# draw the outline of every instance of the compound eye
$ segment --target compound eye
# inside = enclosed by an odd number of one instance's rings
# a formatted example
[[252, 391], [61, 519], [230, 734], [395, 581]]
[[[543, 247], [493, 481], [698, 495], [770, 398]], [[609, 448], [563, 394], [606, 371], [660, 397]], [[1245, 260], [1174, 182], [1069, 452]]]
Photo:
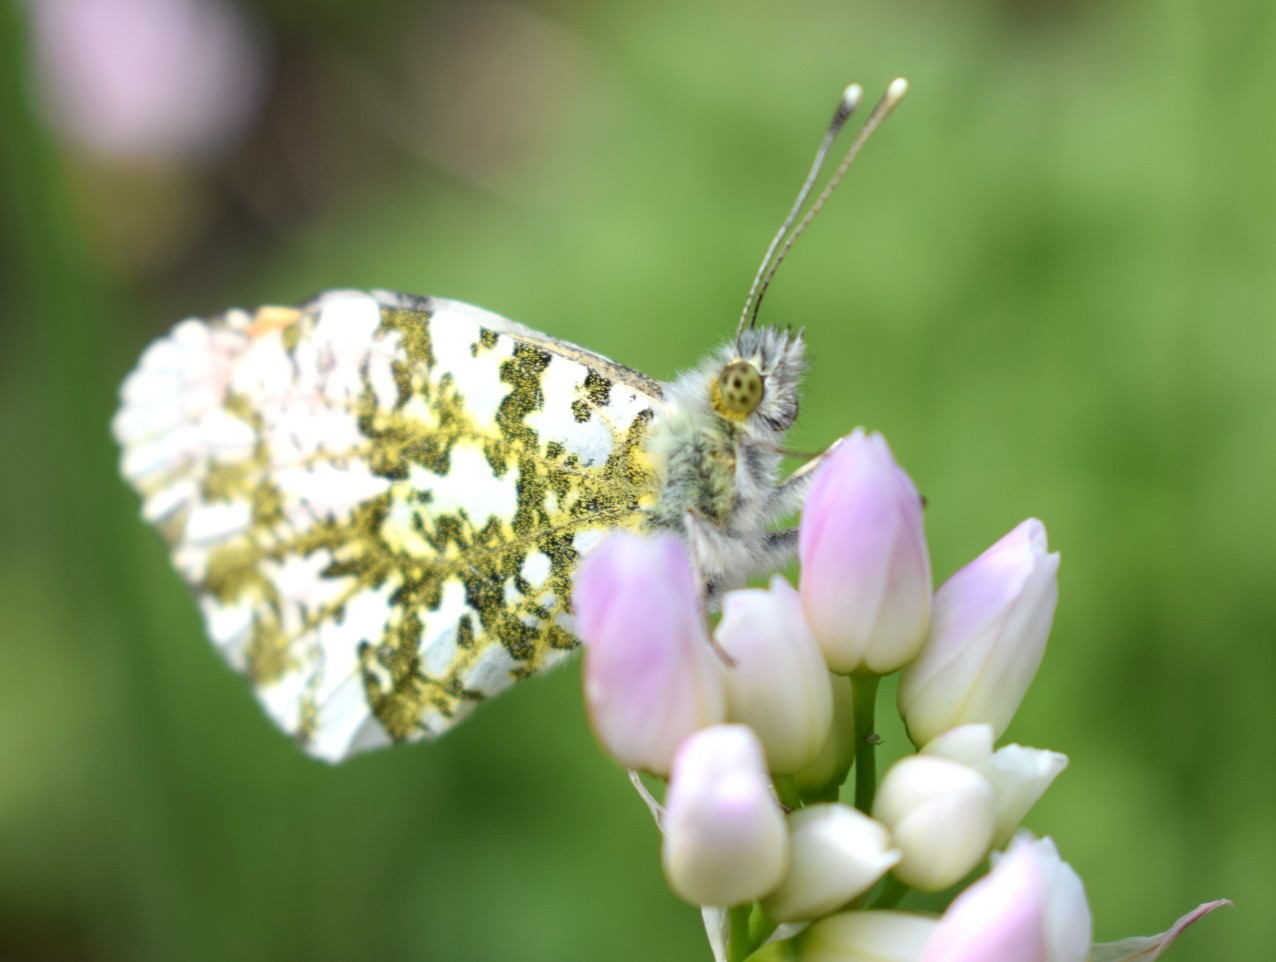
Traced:
[[737, 361], [726, 366], [719, 375], [718, 383], [719, 391], [723, 404], [729, 411], [739, 415], [749, 415], [759, 406], [764, 394], [764, 379], [757, 369], [749, 362]]

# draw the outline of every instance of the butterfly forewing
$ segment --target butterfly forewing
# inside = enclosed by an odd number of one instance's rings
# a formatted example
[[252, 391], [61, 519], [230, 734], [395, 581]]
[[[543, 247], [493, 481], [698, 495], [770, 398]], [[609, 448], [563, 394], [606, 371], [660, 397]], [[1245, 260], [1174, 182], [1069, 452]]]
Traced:
[[149, 348], [125, 383], [114, 429], [123, 449], [123, 472], [143, 497], [143, 513], [169, 541], [175, 565], [199, 597], [211, 638], [235, 669], [246, 675], [271, 718], [315, 755], [334, 761], [366, 748], [442, 733], [479, 701], [554, 661], [574, 645], [567, 606], [575, 563], [607, 529], [638, 526], [656, 496], [656, 484], [643, 442], [662, 405], [660, 384], [604, 358], [459, 302], [389, 293], [336, 291], [299, 308], [267, 308], [184, 322]]

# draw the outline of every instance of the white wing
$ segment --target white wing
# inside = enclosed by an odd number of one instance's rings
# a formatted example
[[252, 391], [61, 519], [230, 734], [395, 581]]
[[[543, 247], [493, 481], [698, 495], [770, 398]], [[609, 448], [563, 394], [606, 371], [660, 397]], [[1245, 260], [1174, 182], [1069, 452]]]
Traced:
[[143, 497], [143, 516], [165, 534], [177, 569], [196, 591], [212, 639], [233, 667], [247, 676], [270, 717], [312, 754], [333, 762], [370, 747], [442, 733], [478, 702], [556, 660], [574, 646], [567, 609], [574, 565], [607, 528], [637, 525], [657, 493], [642, 442], [662, 405], [660, 384], [605, 359], [460, 302], [381, 292], [334, 291], [300, 308], [268, 308], [185, 322], [149, 347], [124, 384], [113, 430], [123, 449], [122, 472]]

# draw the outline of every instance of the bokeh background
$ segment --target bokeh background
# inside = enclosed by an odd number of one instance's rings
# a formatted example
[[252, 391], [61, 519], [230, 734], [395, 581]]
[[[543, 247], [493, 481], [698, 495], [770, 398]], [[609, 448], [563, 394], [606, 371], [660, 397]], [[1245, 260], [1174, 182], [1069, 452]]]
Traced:
[[[1073, 764], [1029, 819], [1084, 876], [1102, 940], [1158, 931], [1197, 902], [1230, 895], [1237, 906], [1190, 931], [1170, 956], [1177, 961], [1271, 959], [1276, 838], [1276, 509], [1276, 7], [1251, 0], [871, 2], [406, 2], [402, 0], [1, 0], [0, 38], [0, 960], [420, 960], [707, 959], [699, 917], [663, 886], [652, 821], [586, 729], [575, 665], [507, 694], [443, 740], [325, 767], [295, 752], [205, 642], [194, 606], [118, 475], [107, 427], [118, 383], [145, 344], [181, 317], [239, 305], [295, 302], [329, 286], [386, 287], [465, 299], [667, 378], [730, 333], [757, 260], [791, 199], [842, 85], [859, 79], [872, 97], [902, 73], [913, 90], [783, 270], [765, 305], [766, 320], [807, 326], [813, 363], [795, 445], [816, 450], [860, 423], [882, 430], [929, 499], [928, 532], [941, 579], [1029, 514], [1043, 518], [1063, 559], [1060, 608], [1044, 667], [1008, 737], [1070, 754]], [[887, 724], [887, 756], [903, 747]]]

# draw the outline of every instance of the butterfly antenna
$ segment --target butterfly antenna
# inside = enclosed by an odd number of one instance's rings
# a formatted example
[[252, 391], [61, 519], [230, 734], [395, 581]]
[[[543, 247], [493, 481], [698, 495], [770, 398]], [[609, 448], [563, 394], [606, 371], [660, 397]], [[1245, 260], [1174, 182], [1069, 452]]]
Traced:
[[[774, 258], [770, 256], [797, 212], [792, 213], [772, 245], [759, 273], [765, 273], [760, 282], [755, 278], [756, 298], [752, 289], [745, 308], [749, 327], [755, 326], [760, 304], [778, 268], [796, 241], [823, 207], [848, 170], [861, 149], [871, 136], [902, 99], [908, 90], [907, 80], [901, 77], [894, 79], [872, 111], [828, 183]], [[816, 164], [799, 200], [799, 205], [809, 191], [810, 184], [830, 142], [827, 136]], [[737, 336], [744, 330], [745, 320], [743, 316]], [[830, 132], [835, 136], [837, 131], [831, 127]]]
[[810, 170], [788, 215], [767, 249], [750, 288], [742, 313], [737, 332], [737, 342], [744, 329], [752, 308], [756, 318], [755, 297], [760, 299], [759, 290], [764, 275], [777, 249], [800, 212], [816, 181], [828, 153], [845, 123], [857, 106], [862, 96], [862, 87], [858, 84], [851, 84], [845, 88], [838, 106], [816, 154]]

